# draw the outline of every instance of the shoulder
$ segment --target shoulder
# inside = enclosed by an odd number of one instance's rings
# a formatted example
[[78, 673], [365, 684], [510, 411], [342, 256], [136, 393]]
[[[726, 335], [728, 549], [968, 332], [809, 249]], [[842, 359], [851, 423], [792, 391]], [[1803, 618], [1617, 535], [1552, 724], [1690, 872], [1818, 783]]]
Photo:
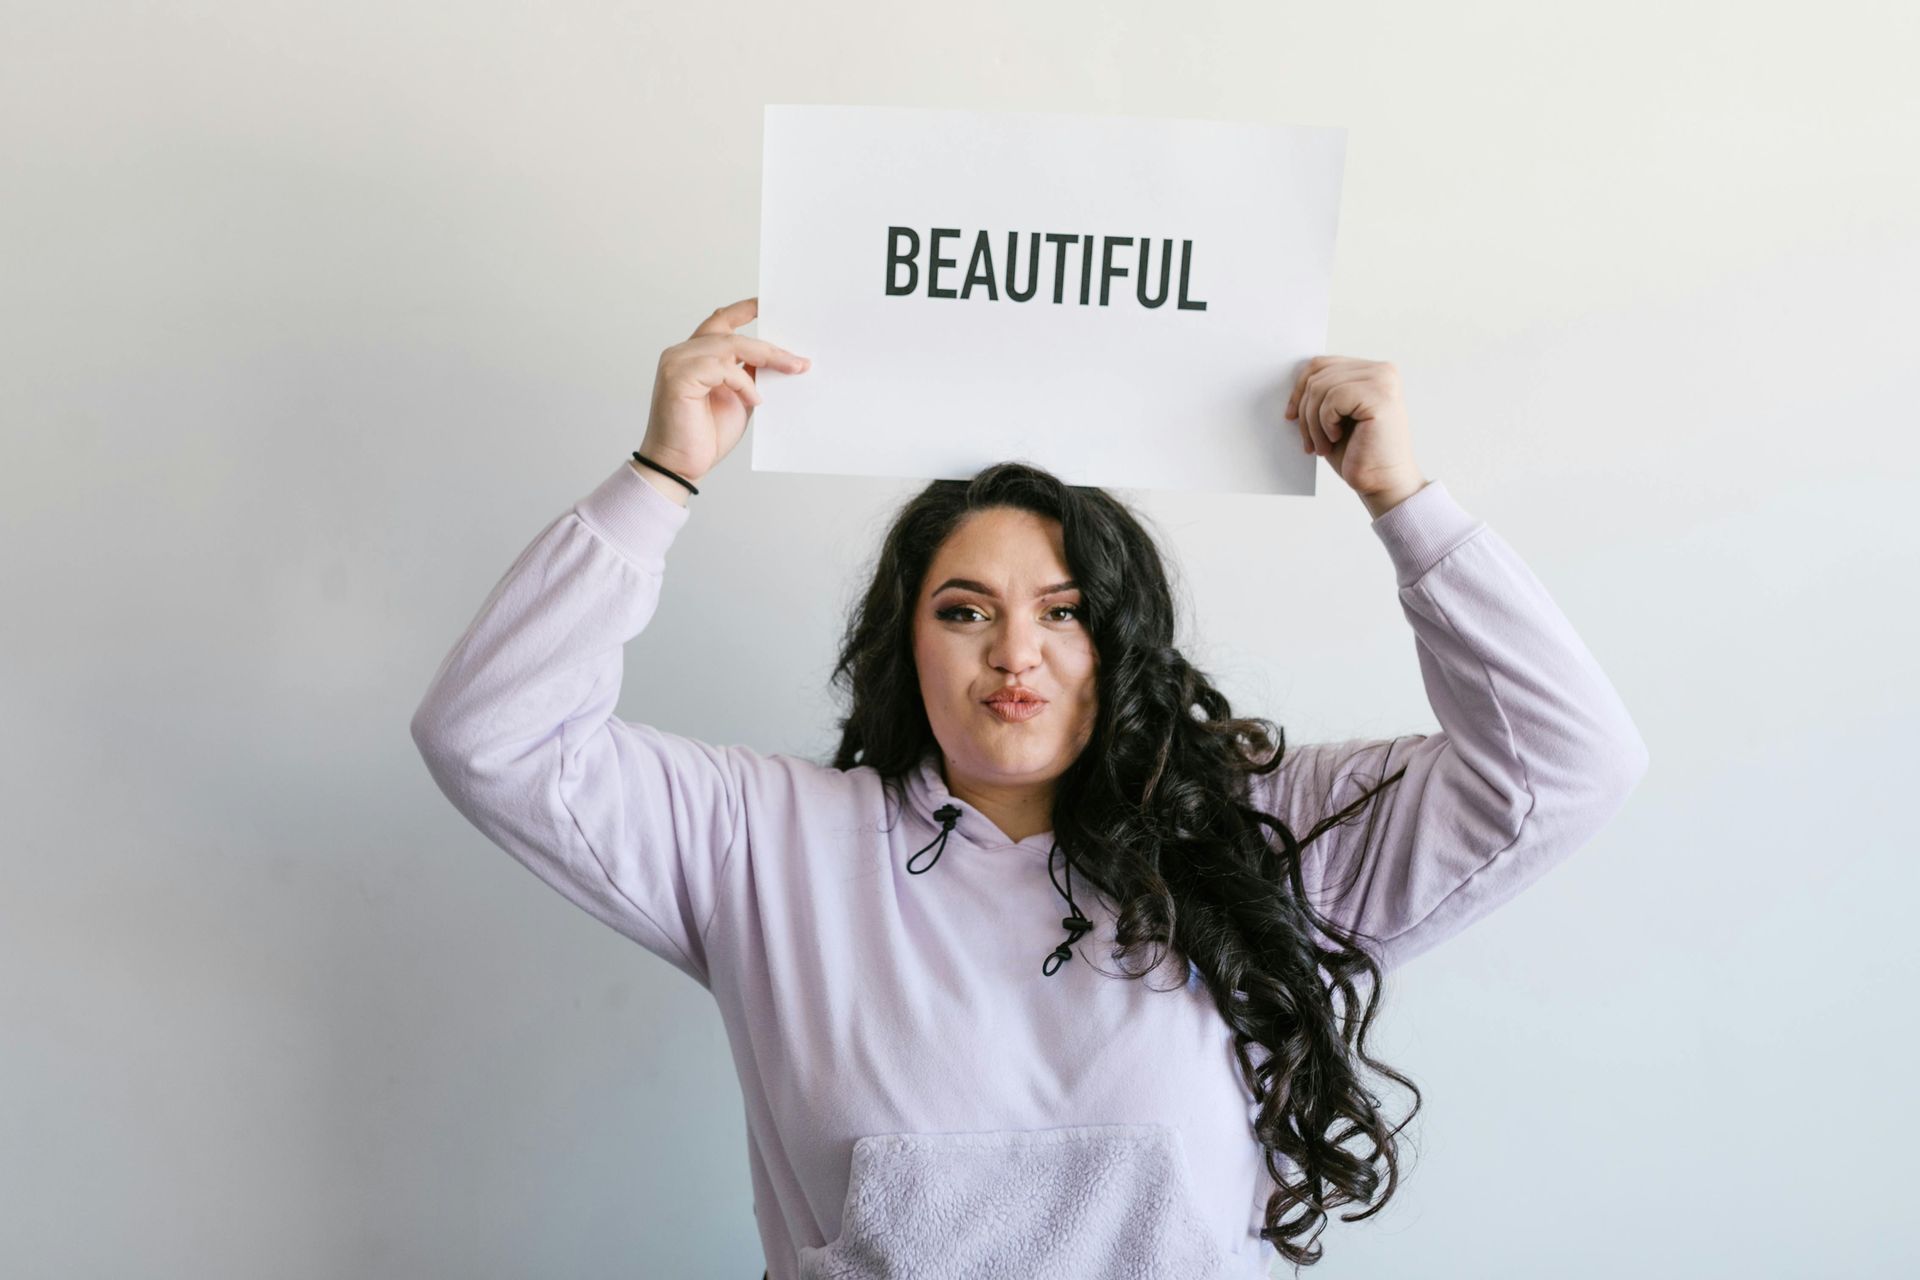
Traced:
[[750, 810], [781, 810], [796, 818], [863, 822], [895, 804], [876, 769], [861, 764], [844, 770], [800, 754], [762, 750], [744, 745], [729, 745], [718, 748], [739, 780], [742, 797]]

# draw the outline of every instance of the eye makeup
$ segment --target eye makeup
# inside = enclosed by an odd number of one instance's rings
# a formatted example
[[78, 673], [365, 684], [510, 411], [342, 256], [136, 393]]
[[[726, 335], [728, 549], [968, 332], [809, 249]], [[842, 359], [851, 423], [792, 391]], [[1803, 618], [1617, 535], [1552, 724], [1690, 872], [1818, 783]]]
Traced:
[[[960, 622], [969, 620], [952, 616], [963, 611], [980, 612], [974, 606], [967, 604], [956, 604], [936, 610], [934, 616], [943, 620]], [[1049, 613], [1070, 609], [1076, 619], [1081, 618], [1084, 612], [1083, 606], [1076, 604], [1053, 605], [1048, 609]]]

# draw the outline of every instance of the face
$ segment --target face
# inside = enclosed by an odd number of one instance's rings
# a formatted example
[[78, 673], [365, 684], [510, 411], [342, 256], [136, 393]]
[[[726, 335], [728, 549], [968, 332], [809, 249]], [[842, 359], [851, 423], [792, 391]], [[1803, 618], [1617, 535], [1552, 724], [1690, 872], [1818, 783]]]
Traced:
[[[921, 690], [932, 729], [947, 757], [950, 786], [955, 769], [970, 784], [991, 789], [1049, 784], [1071, 765], [1092, 735], [1096, 709], [1096, 653], [1083, 618], [1082, 591], [1070, 585], [1059, 521], [1021, 510], [994, 507], [969, 514], [939, 549], [921, 586], [913, 627], [913, 647]], [[990, 694], [1018, 684], [1047, 701], [1029, 718], [1004, 718], [985, 703]]]

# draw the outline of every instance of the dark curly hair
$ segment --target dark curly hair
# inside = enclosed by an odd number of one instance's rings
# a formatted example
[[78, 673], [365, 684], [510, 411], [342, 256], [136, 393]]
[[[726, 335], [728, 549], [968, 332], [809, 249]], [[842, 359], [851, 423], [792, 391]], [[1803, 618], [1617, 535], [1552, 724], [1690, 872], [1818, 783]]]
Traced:
[[[1366, 1219], [1381, 1210], [1399, 1183], [1396, 1137], [1419, 1109], [1421, 1093], [1411, 1080], [1367, 1055], [1366, 1037], [1379, 1003], [1381, 969], [1355, 934], [1344, 932], [1311, 906], [1302, 881], [1301, 852], [1325, 831], [1349, 822], [1405, 773], [1402, 767], [1297, 838], [1284, 821], [1250, 805], [1249, 779], [1278, 769], [1286, 747], [1284, 730], [1269, 719], [1233, 717], [1226, 697], [1172, 645], [1176, 609], [1161, 554], [1138, 516], [1099, 487], [1070, 486], [1043, 469], [1016, 460], [990, 466], [967, 480], [934, 480], [895, 513], [865, 592], [850, 613], [831, 682], [851, 698], [833, 768], [872, 767], [901, 800], [903, 779], [936, 744], [920, 691], [912, 648], [912, 622], [923, 581], [937, 550], [967, 515], [987, 508], [1010, 507], [1057, 520], [1097, 655], [1097, 719], [1090, 741], [1057, 782], [1053, 803], [1054, 839], [1073, 854], [1071, 867], [1115, 903], [1117, 962], [1158, 947], [1150, 963], [1123, 976], [1143, 979], [1173, 954], [1197, 970], [1231, 1029], [1239, 1066], [1260, 1109], [1254, 1127], [1275, 1184], [1260, 1234], [1296, 1268], [1320, 1261], [1319, 1235], [1331, 1210], [1349, 1203], [1379, 1202], [1342, 1220]], [[1390, 1128], [1358, 1075], [1363, 1065], [1413, 1091], [1413, 1108]], [[1290, 1180], [1275, 1157], [1299, 1171]]]

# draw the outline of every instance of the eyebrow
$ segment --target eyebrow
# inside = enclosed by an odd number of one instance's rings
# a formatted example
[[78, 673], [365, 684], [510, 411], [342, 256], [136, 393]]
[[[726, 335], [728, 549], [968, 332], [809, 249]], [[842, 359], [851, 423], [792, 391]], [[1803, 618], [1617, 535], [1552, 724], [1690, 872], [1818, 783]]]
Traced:
[[[977, 593], [992, 599], [999, 598], [993, 590], [979, 581], [957, 577], [948, 579], [935, 588], [931, 594], [936, 595], [950, 588], [957, 588]], [[1078, 583], [1070, 579], [1042, 589], [1037, 595], [1042, 597], [1071, 590], [1078, 590]]]

